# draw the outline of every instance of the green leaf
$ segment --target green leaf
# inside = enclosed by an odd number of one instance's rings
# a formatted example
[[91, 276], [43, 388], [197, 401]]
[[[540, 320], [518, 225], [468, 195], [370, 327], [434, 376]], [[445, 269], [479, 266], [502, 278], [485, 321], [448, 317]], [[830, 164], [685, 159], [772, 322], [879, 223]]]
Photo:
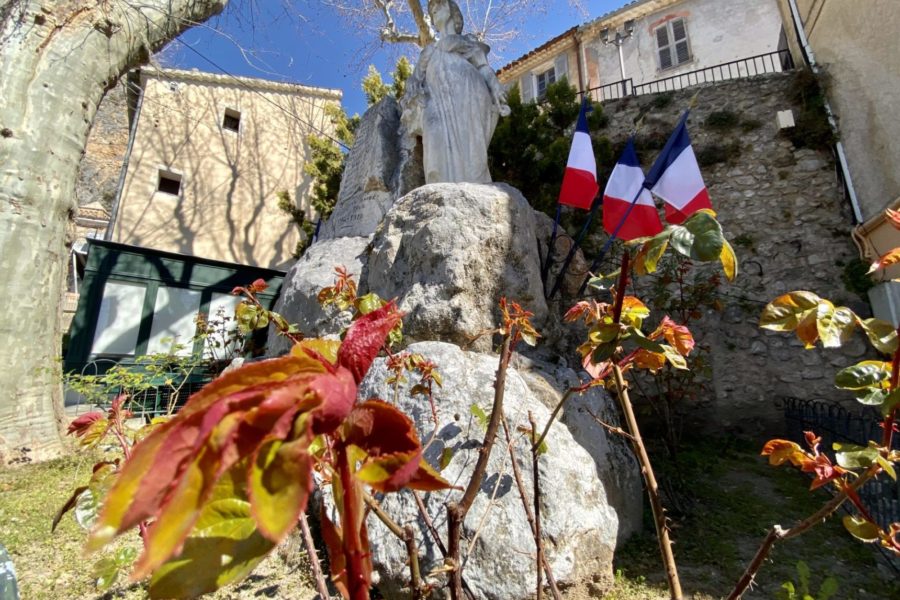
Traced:
[[310, 433], [285, 444], [280, 440], [272, 440], [261, 445], [251, 466], [248, 479], [253, 514], [261, 532], [270, 540], [277, 543], [295, 526], [301, 512], [305, 509], [312, 483], [312, 461], [309, 452], [309, 447], [312, 440]]
[[881, 406], [888, 397], [889, 395], [888, 390], [878, 389], [872, 390], [868, 389], [865, 389], [863, 394], [857, 396], [856, 398], [861, 404], [872, 406]]
[[882, 414], [885, 417], [889, 416], [900, 403], [900, 387], [886, 396], [880, 406]]
[[690, 252], [690, 258], [704, 262], [716, 261], [720, 260], [725, 241], [720, 223], [709, 212], [699, 211], [687, 218], [683, 225], [693, 236]]
[[729, 282], [734, 281], [739, 271], [737, 258], [732, 246], [727, 240], [723, 238], [723, 247], [719, 259], [722, 264], [725, 275]]
[[81, 496], [88, 491], [88, 486], [80, 486], [75, 489], [66, 502], [57, 512], [51, 524], [51, 533], [54, 532], [63, 516], [70, 510], [75, 507]]
[[602, 291], [606, 291], [618, 281], [620, 273], [620, 269], [618, 269], [610, 274], [604, 275], [602, 274], [596, 277], [592, 277], [588, 282], [589, 287]]
[[876, 461], [887, 474], [895, 481], [897, 480], [896, 472], [892, 463], [888, 460], [879, 454], [877, 454]]
[[542, 455], [548, 452], [548, 447], [546, 438], [542, 440], [537, 449], [537, 453], [538, 455]]
[[796, 569], [800, 586], [799, 592], [804, 596], [809, 593], [810, 571], [808, 564], [805, 561], [801, 560], [796, 563]]
[[641, 247], [635, 259], [635, 268], [638, 275], [643, 275], [656, 272], [660, 260], [668, 246], [671, 232], [666, 230], [646, 241]]
[[690, 257], [691, 253], [691, 248], [694, 241], [694, 236], [687, 228], [681, 225], [669, 225], [670, 233], [669, 240], [674, 250], [686, 257]]
[[664, 353], [664, 345], [648, 338], [638, 329], [634, 327], [628, 327], [627, 330], [630, 335], [629, 340], [639, 347], [654, 353]]
[[591, 355], [591, 362], [594, 364], [598, 364], [610, 359], [614, 355], [618, 345], [616, 341], [606, 343], [598, 346], [594, 349]]
[[880, 352], [887, 354], [893, 354], [897, 348], [897, 338], [896, 329], [891, 323], [875, 318], [870, 318], [864, 320], [860, 319], [858, 322], [865, 332], [871, 344]]
[[155, 570], [150, 581], [150, 598], [193, 598], [215, 590], [227, 584], [245, 577], [276, 546], [260, 534], [252, 515], [243, 480], [247, 465], [239, 463], [216, 483], [209, 502], [205, 505], [191, 534], [186, 540], [182, 552]]
[[104, 557], [95, 562], [92, 569], [95, 585], [99, 591], [106, 591], [113, 585], [118, 578], [120, 571], [120, 567], [112, 557]]
[[601, 344], [613, 341], [618, 337], [621, 329], [619, 324], [610, 322], [608, 323], [599, 323], [593, 326], [588, 333], [588, 337], [591, 343], [596, 344]]
[[817, 310], [820, 300], [818, 296], [810, 292], [804, 291], [794, 291], [777, 298], [767, 305], [760, 318], [760, 327], [776, 331], [792, 331], [797, 328], [802, 320], [813, 310]]
[[663, 352], [667, 360], [674, 368], [684, 370], [688, 369], [687, 363], [685, 357], [680, 354], [674, 347], [667, 345], [662, 345]]
[[470, 411], [472, 415], [474, 415], [482, 427], [486, 430], [489, 423], [488, 415], [478, 405], [474, 403], [470, 405]]
[[879, 455], [877, 448], [871, 447], [865, 447], [852, 444], [840, 443], [835, 442], [832, 446], [836, 453], [836, 460], [839, 465], [847, 469], [868, 468], [875, 462]]
[[849, 515], [843, 516], [843, 523], [848, 532], [856, 538], [867, 543], [876, 542], [879, 538], [879, 529], [877, 525], [865, 519]]
[[450, 463], [455, 453], [452, 447], [445, 447], [442, 452], [439, 463], [439, 471], [444, 470]]
[[884, 382], [890, 381], [890, 362], [867, 360], [841, 370], [835, 375], [835, 384], [838, 388], [850, 390], [859, 390], [871, 388], [880, 388]]
[[833, 577], [828, 577], [822, 582], [817, 596], [817, 600], [828, 600], [836, 594], [839, 588], [838, 581]]
[[817, 306], [817, 329], [824, 348], [838, 348], [851, 337], [856, 324], [856, 316], [848, 307], [841, 307], [835, 308], [832, 303], [824, 300]]
[[364, 315], [380, 308], [387, 303], [379, 297], [376, 293], [369, 293], [356, 299], [356, 306], [360, 314]]

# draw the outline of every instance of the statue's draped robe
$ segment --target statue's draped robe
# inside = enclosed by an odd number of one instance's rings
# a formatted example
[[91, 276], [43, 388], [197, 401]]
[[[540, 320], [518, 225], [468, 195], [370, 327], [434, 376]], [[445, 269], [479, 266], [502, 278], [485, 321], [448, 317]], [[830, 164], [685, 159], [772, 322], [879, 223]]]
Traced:
[[426, 183], [453, 182], [491, 183], [487, 162], [487, 150], [498, 119], [498, 110], [484, 77], [476, 65], [485, 64], [488, 47], [470, 35], [447, 35], [425, 49], [420, 60], [424, 61], [424, 85], [426, 93], [422, 123], [423, 157]]

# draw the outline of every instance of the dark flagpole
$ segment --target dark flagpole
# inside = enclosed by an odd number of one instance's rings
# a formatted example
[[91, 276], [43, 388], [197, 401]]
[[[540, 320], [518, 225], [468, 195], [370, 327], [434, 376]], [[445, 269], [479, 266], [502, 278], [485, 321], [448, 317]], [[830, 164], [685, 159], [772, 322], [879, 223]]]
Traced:
[[574, 240], [573, 244], [563, 263], [561, 270], [557, 276], [553, 287], [550, 293], [547, 297], [548, 300], [554, 296], [559, 289], [565, 276], [566, 271], [579, 247], [581, 242], [586, 234], [598, 209], [602, 204], [602, 197], [598, 194], [594, 201], [586, 221], [581, 230]]
[[[645, 189], [642, 185], [638, 190], [634, 198], [628, 207], [625, 213], [611, 234], [609, 238], [600, 251], [596, 259], [591, 264], [588, 270], [589, 274], [597, 268], [612, 244], [617, 237], [620, 231], [638, 200]], [[584, 291], [590, 278], [590, 275], [587, 276], [576, 294], [581, 295]]]
[[547, 250], [546, 257], [544, 261], [541, 275], [542, 281], [542, 289], [545, 290], [551, 262], [551, 256], [557, 235], [557, 230], [561, 215], [561, 204], [557, 202], [555, 218], [549, 243]]

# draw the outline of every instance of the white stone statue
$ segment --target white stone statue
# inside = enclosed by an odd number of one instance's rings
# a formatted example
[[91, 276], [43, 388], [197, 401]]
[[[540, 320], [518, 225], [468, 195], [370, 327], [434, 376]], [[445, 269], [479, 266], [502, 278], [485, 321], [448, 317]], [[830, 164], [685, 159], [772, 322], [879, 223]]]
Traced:
[[439, 39], [424, 49], [408, 82], [401, 104], [403, 111], [404, 145], [408, 148], [415, 143], [416, 136], [422, 136], [425, 183], [456, 182], [489, 183], [491, 179], [487, 164], [487, 150], [499, 117], [509, 114], [504, 92], [487, 60], [490, 48], [470, 34], [462, 35], [463, 19], [458, 5], [452, 0], [430, 0], [428, 7], [432, 22], [439, 34]]

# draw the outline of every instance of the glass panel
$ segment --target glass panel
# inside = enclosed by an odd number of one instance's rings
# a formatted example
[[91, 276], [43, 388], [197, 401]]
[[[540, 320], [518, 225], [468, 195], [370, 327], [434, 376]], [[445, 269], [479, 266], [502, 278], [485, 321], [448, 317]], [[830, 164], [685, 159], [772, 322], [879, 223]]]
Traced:
[[674, 41], [679, 41], [687, 38], [685, 24], [683, 19], [673, 20], [671, 23]]
[[146, 289], [144, 285], [109, 281], [104, 287], [91, 353], [96, 354], [134, 355], [136, 347]]
[[200, 306], [201, 292], [180, 288], [172, 288], [160, 287], [157, 294], [154, 311], [150, 337], [147, 350], [148, 354], [172, 352], [176, 344], [184, 346], [176, 349], [176, 354], [187, 355], [191, 354], [196, 327], [195, 320]]
[[220, 360], [233, 358], [240, 350], [232, 336], [236, 328], [236, 321], [234, 317], [234, 310], [242, 298], [228, 294], [219, 294], [213, 293], [207, 318], [211, 331], [207, 337], [204, 352], [204, 357]]

